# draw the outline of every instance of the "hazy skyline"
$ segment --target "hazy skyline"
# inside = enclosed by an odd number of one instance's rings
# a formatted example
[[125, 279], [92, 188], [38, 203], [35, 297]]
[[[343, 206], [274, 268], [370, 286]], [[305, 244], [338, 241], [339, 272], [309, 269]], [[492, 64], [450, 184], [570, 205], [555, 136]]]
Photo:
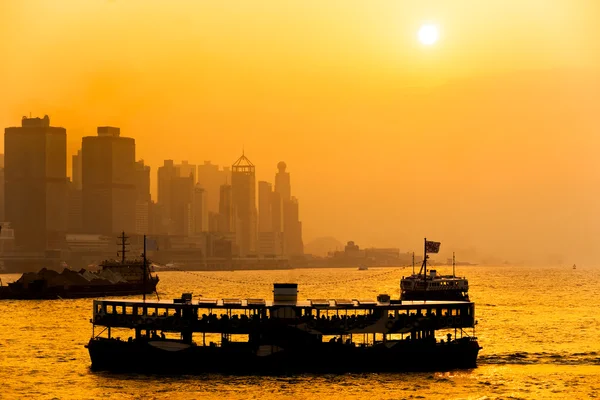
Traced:
[[[97, 126], [112, 125], [136, 140], [136, 157], [151, 166], [154, 200], [156, 192], [156, 171], [164, 159], [232, 165], [244, 149], [256, 167], [256, 179], [273, 182], [277, 162], [286, 160], [296, 195], [300, 199], [305, 243], [323, 235], [365, 246], [399, 246], [404, 250], [420, 249], [424, 236], [441, 241], [443, 250], [474, 247], [512, 261], [522, 259], [544, 262], [550, 254], [561, 255], [565, 263], [590, 262], [596, 258], [592, 251], [600, 240], [599, 169], [596, 162], [600, 128], [597, 106], [600, 102], [600, 3], [593, 1], [464, 1], [284, 2], [96, 1], [52, 0], [0, 3], [0, 88], [0, 125], [19, 126], [21, 115], [50, 115], [53, 125], [67, 128], [68, 158], [80, 148], [82, 136], [93, 135]], [[426, 22], [440, 26], [440, 42], [426, 48], [417, 41], [417, 29]]]

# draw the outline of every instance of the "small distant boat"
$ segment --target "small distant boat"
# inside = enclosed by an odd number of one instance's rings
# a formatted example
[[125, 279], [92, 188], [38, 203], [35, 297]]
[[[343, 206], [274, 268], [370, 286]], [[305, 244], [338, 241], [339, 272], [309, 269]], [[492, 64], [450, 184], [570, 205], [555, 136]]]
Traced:
[[364, 265], [360, 265], [358, 268], [359, 272], [360, 271], [368, 270], [368, 266]]
[[455, 273], [454, 252], [452, 257], [453, 263], [453, 275], [441, 275], [434, 269], [430, 269], [427, 275], [427, 268], [428, 252], [437, 253], [439, 249], [439, 243], [433, 242], [438, 246], [432, 246], [432, 251], [427, 250], [427, 241], [425, 241], [426, 245], [422, 266], [418, 274], [414, 274], [414, 252], [413, 255], [413, 274], [406, 277], [402, 277], [400, 284], [401, 300], [427, 300], [450, 301], [469, 301], [468, 291], [469, 287], [467, 278], [463, 277], [457, 277]]
[[572, 269], [576, 269], [576, 264], [573, 264], [573, 265]]

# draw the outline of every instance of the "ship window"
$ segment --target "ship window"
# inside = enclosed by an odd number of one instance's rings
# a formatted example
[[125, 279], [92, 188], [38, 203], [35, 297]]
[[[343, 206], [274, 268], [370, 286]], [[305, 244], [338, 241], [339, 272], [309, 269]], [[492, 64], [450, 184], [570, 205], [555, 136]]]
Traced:
[[452, 309], [451, 311], [451, 315], [453, 316], [457, 316], [457, 311], [456, 309]]
[[129, 306], [125, 308], [125, 313], [129, 315], [132, 315], [133, 313], [133, 307]]
[[115, 312], [115, 308], [111, 305], [107, 305], [106, 308], [106, 313], [113, 313]]
[[143, 310], [145, 309], [142, 307], [136, 307], [136, 315], [143, 315]]

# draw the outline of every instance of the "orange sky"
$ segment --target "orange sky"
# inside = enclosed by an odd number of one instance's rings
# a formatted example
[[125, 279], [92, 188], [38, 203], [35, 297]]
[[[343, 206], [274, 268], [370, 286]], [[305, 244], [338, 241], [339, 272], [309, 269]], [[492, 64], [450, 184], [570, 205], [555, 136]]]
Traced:
[[[577, 0], [304, 1], [64, 0], [0, 1], [0, 127], [19, 125], [22, 114], [50, 115], [53, 125], [67, 127], [70, 154], [78, 149], [82, 135], [95, 134], [96, 125], [120, 126], [124, 135], [136, 137], [137, 155], [152, 165], [154, 174], [164, 158], [231, 165], [243, 147], [256, 166], [258, 178], [272, 181], [277, 161], [285, 160], [292, 175], [293, 190], [299, 198], [306, 242], [325, 234], [364, 245], [398, 246], [405, 250], [420, 250], [423, 236], [442, 241], [444, 250], [472, 248], [510, 260], [549, 261], [549, 255], [561, 255], [565, 263], [594, 261], [593, 249], [600, 241], [599, 170], [596, 156], [600, 140], [600, 2]], [[422, 47], [415, 38], [420, 25], [429, 22], [440, 26], [441, 40], [433, 47]]]

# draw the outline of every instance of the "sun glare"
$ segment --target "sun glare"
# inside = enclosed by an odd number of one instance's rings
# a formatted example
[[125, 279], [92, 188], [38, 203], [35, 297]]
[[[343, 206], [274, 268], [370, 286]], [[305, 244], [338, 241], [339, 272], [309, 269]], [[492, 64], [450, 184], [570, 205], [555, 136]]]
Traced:
[[421, 43], [425, 45], [431, 45], [435, 43], [439, 39], [439, 34], [437, 26], [430, 24], [422, 25], [418, 32], [418, 38]]

